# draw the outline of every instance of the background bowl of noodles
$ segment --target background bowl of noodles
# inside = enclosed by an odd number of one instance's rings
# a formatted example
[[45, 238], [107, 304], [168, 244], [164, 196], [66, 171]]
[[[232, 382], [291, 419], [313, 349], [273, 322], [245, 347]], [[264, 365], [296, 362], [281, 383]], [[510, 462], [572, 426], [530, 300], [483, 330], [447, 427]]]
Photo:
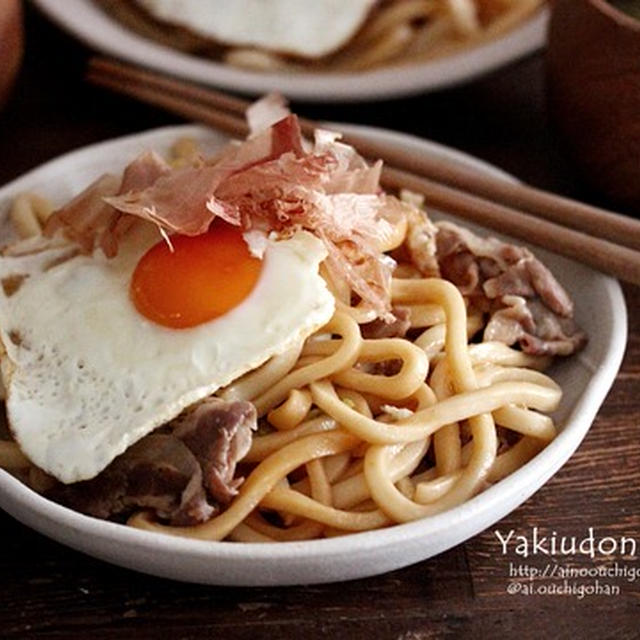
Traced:
[[[543, 0], [521, 0], [516, 10], [466, 38], [436, 37], [438, 31], [446, 31], [449, 25], [438, 22], [433, 25], [433, 43], [429, 32], [422, 48], [393, 56], [387, 60], [370, 60], [371, 52], [366, 46], [363, 54], [352, 54], [348, 48], [320, 64], [301, 64], [295, 61], [262, 59], [257, 68], [228, 64], [217, 52], [212, 58], [202, 55], [201, 46], [190, 43], [178, 45], [163, 35], [151, 38], [149, 30], [133, 29], [130, 20], [118, 18], [114, 8], [123, 4], [120, 0], [67, 0], [63, 3], [52, 0], [36, 0], [36, 4], [54, 21], [90, 46], [104, 53], [197, 82], [254, 95], [276, 90], [291, 98], [313, 101], [343, 101], [377, 99], [413, 94], [443, 88], [461, 83], [510, 63], [542, 47], [545, 41], [548, 10]], [[232, 56], [242, 56], [242, 52], [232, 52]]]

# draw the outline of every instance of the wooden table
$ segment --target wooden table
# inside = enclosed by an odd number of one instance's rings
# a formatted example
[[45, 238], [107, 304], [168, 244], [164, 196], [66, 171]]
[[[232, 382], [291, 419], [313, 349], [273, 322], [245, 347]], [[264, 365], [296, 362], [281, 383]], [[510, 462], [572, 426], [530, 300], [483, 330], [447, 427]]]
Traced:
[[[4, 546], [0, 561], [2, 592], [0, 635], [6, 638], [105, 638], [150, 637], [193, 638], [392, 638], [410, 640], [433, 638], [640, 638], [640, 578], [599, 578], [600, 582], [619, 587], [618, 595], [571, 595], [511, 594], [509, 571], [526, 571], [525, 565], [544, 570], [545, 558], [524, 560], [511, 551], [504, 556], [493, 530], [530, 536], [534, 525], [547, 534], [584, 537], [591, 526], [598, 536], [632, 537], [640, 544], [640, 307], [637, 288], [625, 287], [630, 323], [629, 344], [624, 364], [606, 401], [579, 451], [547, 485], [507, 518], [477, 537], [431, 560], [383, 576], [336, 585], [284, 588], [222, 588], [181, 584], [133, 573], [98, 561], [61, 546], [28, 529], [4, 514], [0, 515]], [[459, 148], [486, 159], [535, 184], [593, 202], [599, 199], [575, 177], [557, 144], [545, 114], [543, 58], [537, 56], [461, 88], [408, 99], [365, 105], [300, 105], [300, 111], [309, 116], [397, 128]], [[177, 121], [173, 117], [84, 85], [81, 78], [88, 52], [29, 8], [27, 12], [27, 58], [12, 99], [0, 116], [0, 184], [48, 159], [88, 143]], [[599, 565], [587, 557], [574, 557], [570, 562], [586, 571]], [[637, 555], [621, 562], [640, 571]], [[569, 582], [593, 584], [593, 578], [580, 578]]]

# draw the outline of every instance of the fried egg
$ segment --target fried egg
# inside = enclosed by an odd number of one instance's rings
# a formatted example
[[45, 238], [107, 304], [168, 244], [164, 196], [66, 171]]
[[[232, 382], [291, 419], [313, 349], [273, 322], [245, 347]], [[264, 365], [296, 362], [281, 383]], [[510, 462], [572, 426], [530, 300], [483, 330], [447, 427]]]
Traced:
[[335, 303], [317, 269], [327, 253], [321, 241], [304, 231], [284, 240], [268, 240], [262, 261], [251, 255], [239, 229], [215, 222], [207, 233], [194, 237], [172, 236], [173, 251], [160, 239], [154, 225], [142, 222], [123, 239], [117, 257], [108, 260], [100, 253], [76, 256], [69, 245], [20, 256], [0, 257], [0, 337], [6, 350], [1, 367], [7, 391], [7, 415], [11, 431], [24, 453], [38, 466], [66, 484], [92, 478], [134, 442], [179, 414], [182, 410], [301, 341], [330, 319]]
[[183, 27], [197, 34], [227, 45], [242, 46], [253, 46], [288, 54], [311, 58], [318, 58], [328, 55], [347, 43], [365, 21], [376, 0], [151, 0], [136, 0], [148, 13], [158, 20]]

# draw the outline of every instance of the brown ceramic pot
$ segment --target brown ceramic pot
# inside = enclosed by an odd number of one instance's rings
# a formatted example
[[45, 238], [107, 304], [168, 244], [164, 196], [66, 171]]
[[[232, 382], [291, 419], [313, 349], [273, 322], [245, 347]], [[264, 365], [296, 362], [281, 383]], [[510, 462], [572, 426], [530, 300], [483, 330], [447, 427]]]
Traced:
[[640, 21], [618, 10], [604, 0], [554, 0], [548, 36], [547, 60], [549, 105], [551, 116], [571, 155], [592, 185], [622, 205], [640, 213]]
[[23, 52], [23, 33], [21, 0], [0, 0], [0, 106], [5, 101], [19, 69]]

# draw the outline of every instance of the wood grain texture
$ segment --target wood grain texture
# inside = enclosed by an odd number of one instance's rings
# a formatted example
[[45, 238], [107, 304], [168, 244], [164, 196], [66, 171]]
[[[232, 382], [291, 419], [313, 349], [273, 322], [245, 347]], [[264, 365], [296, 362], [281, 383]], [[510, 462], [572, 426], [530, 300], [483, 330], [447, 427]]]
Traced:
[[[0, 513], [0, 525], [4, 542], [0, 560], [1, 587], [0, 634], [3, 638], [162, 638], [180, 639], [227, 638], [304, 638], [308, 640], [335, 638], [423, 640], [434, 638], [603, 638], [637, 639], [640, 619], [640, 576], [634, 584], [618, 580], [619, 596], [508, 595], [510, 563], [526, 563], [512, 551], [503, 556], [494, 530], [527, 534], [534, 528], [582, 537], [590, 526], [601, 536], [632, 536], [640, 542], [640, 305], [637, 288], [625, 287], [631, 335], [623, 366], [606, 401], [581, 447], [559, 473], [528, 501], [502, 521], [475, 538], [429, 561], [375, 578], [340, 584], [289, 588], [221, 588], [175, 583], [138, 574], [99, 562], [53, 542]], [[578, 183], [546, 123], [541, 58], [535, 58], [462, 88], [411, 99], [364, 106], [304, 105], [307, 116], [399, 128], [455, 146], [485, 158], [542, 187], [607, 206], [583, 184]], [[86, 86], [80, 81], [87, 52], [29, 9], [27, 13], [27, 57], [13, 97], [0, 117], [0, 184], [60, 153], [102, 139], [177, 121], [165, 115]], [[547, 557], [528, 558], [526, 564], [544, 571]], [[594, 567], [590, 558], [570, 559], [577, 567]]]

